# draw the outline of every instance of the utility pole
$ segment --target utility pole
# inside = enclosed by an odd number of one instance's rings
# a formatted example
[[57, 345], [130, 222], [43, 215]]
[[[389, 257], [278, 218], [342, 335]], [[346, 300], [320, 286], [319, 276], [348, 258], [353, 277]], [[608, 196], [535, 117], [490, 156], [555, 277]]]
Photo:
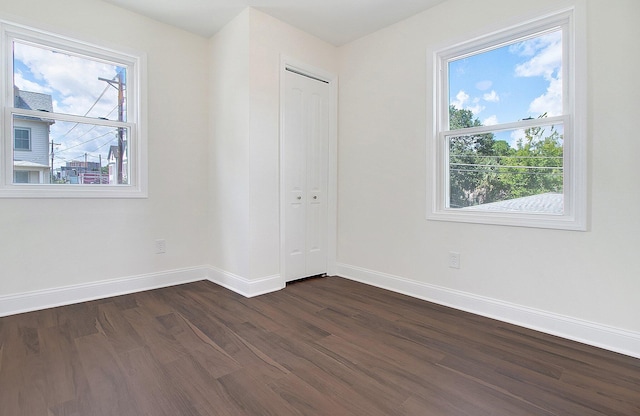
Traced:
[[[124, 83], [122, 77], [122, 71], [119, 71], [115, 78], [111, 80], [103, 78], [98, 78], [98, 79], [107, 83], [118, 90], [118, 121], [124, 121]], [[122, 168], [123, 164], [124, 148], [124, 128], [120, 127], [118, 129], [118, 150], [116, 162], [117, 168], [117, 173], [118, 177], [117, 181], [118, 185], [123, 183], [123, 172]]]
[[50, 143], [51, 145], [51, 164], [50, 179], [50, 183], [53, 183], [54, 181], [54, 146], [62, 145], [59, 143], [54, 143], [54, 141], [52, 139]]

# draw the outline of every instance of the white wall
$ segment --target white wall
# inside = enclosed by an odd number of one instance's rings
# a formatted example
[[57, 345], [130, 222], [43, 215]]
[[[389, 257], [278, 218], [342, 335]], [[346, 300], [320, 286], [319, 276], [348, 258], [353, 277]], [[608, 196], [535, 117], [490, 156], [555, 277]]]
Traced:
[[[6, 199], [0, 200], [0, 228], [2, 235], [0, 246], [0, 297], [74, 285], [85, 285], [95, 282], [198, 266], [205, 263], [206, 230], [201, 225], [207, 222], [207, 190], [208, 184], [207, 160], [208, 114], [207, 75], [208, 71], [207, 40], [95, 0], [22, 0], [0, 2], [0, 16], [5, 19], [59, 33], [83, 40], [109, 46], [139, 50], [147, 54], [149, 198], [143, 199]], [[154, 241], [157, 237], [166, 239], [167, 254], [155, 255]]]
[[249, 40], [250, 16], [248, 8], [228, 24], [210, 40], [210, 69], [211, 128], [209, 152], [209, 211], [207, 221], [210, 225], [209, 232], [208, 262], [223, 271], [239, 276], [249, 276], [250, 234], [250, 140], [249, 131], [250, 101], [249, 78]]
[[[637, 162], [640, 146], [633, 120], [637, 119], [637, 98], [640, 94], [638, 40], [640, 36], [640, 3], [636, 0], [588, 1], [588, 115], [590, 219], [589, 232], [578, 232], [426, 221], [426, 193], [431, 191], [426, 182], [429, 134], [432, 130], [432, 79], [426, 65], [427, 49], [478, 33], [497, 24], [568, 3], [556, 0], [524, 1], [502, 0], [450, 0], [430, 10], [340, 48], [339, 210], [338, 257], [341, 272], [371, 283], [391, 287], [449, 303], [445, 297], [498, 302], [493, 305], [510, 306], [516, 310], [569, 318], [574, 323], [588, 323], [630, 331], [640, 343], [640, 264], [637, 257], [640, 246], [640, 225]], [[462, 267], [458, 270], [448, 268], [448, 251], [460, 252]]]
[[217, 161], [211, 172], [212, 178], [210, 220], [215, 223], [211, 233], [213, 240], [210, 254], [211, 264], [222, 271], [237, 275], [246, 280], [270, 279], [280, 283], [279, 270], [279, 122], [280, 100], [280, 64], [282, 54], [329, 72], [337, 72], [337, 51], [335, 47], [257, 10], [248, 8], [237, 17], [212, 39], [213, 131], [211, 159]]

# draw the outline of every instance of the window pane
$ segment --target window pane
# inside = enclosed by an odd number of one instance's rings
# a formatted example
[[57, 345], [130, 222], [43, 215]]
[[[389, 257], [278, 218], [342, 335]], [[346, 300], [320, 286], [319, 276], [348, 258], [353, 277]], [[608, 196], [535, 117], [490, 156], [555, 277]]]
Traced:
[[[562, 30], [555, 31], [456, 60], [448, 61], [449, 107], [458, 110], [465, 110], [462, 118], [450, 118], [450, 130], [480, 125], [493, 125], [540, 117], [546, 115], [550, 117], [563, 114], [562, 58], [563, 54], [562, 39]], [[477, 120], [478, 124], [473, 124]]]
[[15, 171], [14, 174], [14, 183], [29, 183], [29, 171]]
[[24, 152], [14, 149], [14, 171], [28, 169], [41, 172], [41, 183], [70, 184], [129, 184], [128, 141], [128, 130], [124, 128], [101, 126], [93, 124], [30, 118], [14, 115], [14, 126], [29, 124], [31, 135], [32, 152]]
[[23, 129], [15, 128], [14, 131], [14, 150], [21, 150], [28, 151], [31, 149], [30, 140], [30, 129]]
[[535, 212], [563, 214], [563, 125], [551, 125], [521, 130], [499, 131], [477, 135], [451, 136], [447, 138], [449, 151], [449, 207], [476, 210]]
[[19, 108], [52, 112], [122, 121], [126, 121], [126, 69], [115, 64], [73, 55], [59, 51], [16, 41], [13, 45], [14, 58], [13, 73], [15, 107]]

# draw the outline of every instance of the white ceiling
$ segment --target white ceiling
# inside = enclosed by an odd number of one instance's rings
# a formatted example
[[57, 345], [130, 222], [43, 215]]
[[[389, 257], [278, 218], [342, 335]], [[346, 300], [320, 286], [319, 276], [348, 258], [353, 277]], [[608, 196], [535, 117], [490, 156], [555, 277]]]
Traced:
[[361, 37], [441, 3], [446, 0], [104, 0], [107, 2], [209, 38], [247, 7], [252, 7], [290, 24], [333, 44], [339, 46]]

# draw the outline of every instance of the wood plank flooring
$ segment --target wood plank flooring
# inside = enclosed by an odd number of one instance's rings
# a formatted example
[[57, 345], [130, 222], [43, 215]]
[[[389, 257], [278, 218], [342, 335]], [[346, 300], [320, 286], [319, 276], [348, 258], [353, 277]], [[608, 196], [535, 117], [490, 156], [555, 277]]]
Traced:
[[0, 318], [0, 415], [4, 416], [251, 415], [351, 415], [374, 416], [407, 415], [516, 416], [521, 415], [640, 416], [640, 360], [576, 343], [335, 277], [310, 279], [292, 284], [282, 291], [248, 299], [206, 281], [24, 314]]

